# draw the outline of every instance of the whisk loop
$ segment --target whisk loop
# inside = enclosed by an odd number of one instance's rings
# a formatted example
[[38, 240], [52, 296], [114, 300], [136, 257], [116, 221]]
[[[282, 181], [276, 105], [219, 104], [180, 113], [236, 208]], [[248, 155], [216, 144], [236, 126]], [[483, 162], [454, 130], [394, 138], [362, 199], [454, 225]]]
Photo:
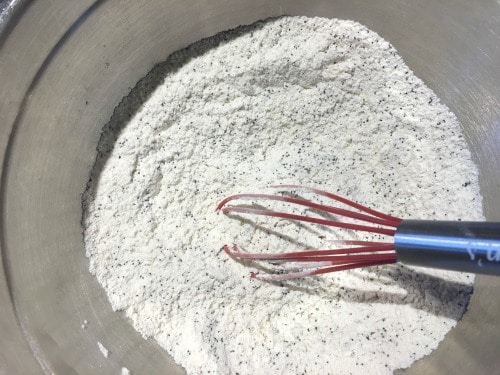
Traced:
[[[356, 209], [360, 212], [322, 204], [305, 199], [287, 196], [270, 194], [240, 194], [229, 196], [219, 203], [216, 209], [225, 214], [232, 214], [237, 213], [268, 216], [351, 230], [361, 231], [390, 236], [394, 236], [397, 226], [401, 223], [402, 219], [377, 211], [360, 204], [326, 191], [297, 185], [281, 185], [272, 187], [283, 189], [304, 189]], [[281, 267], [277, 273], [251, 273], [251, 277], [255, 279], [273, 281], [287, 280], [356, 268], [383, 265], [397, 262], [397, 258], [393, 242], [364, 241], [347, 240], [342, 242], [346, 247], [323, 250], [308, 250], [297, 252], [275, 253], [271, 254], [243, 252], [236, 244], [223, 246], [224, 251], [230, 256], [235, 258], [270, 262], [281, 265], [293, 265]], [[276, 211], [228, 204], [238, 200], [267, 200], [284, 202], [313, 209], [316, 211], [354, 219], [362, 223], [354, 223]]]

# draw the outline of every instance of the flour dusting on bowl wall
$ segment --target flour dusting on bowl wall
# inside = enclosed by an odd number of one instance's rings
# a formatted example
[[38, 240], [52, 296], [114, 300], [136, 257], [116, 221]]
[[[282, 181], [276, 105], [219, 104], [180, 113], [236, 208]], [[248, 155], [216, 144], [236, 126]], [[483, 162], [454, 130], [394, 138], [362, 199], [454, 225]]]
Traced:
[[171, 55], [152, 81], [161, 76], [162, 83], [134, 114], [123, 102], [102, 134], [98, 156], [84, 200], [85, 245], [91, 271], [98, 278], [115, 310], [123, 310], [143, 337], [153, 337], [190, 373], [255, 373], [264, 369], [273, 373], [329, 373], [334, 374], [391, 373], [430, 353], [465, 312], [472, 290], [472, 275], [392, 265], [344, 272], [279, 284], [248, 279], [248, 265], [230, 261], [220, 250], [221, 244], [239, 239], [253, 248], [285, 251], [327, 247], [342, 234], [310, 225], [299, 226], [283, 221], [273, 228], [265, 219], [257, 222], [234, 222], [214, 212], [215, 205], [224, 196], [246, 190], [262, 190], [275, 183], [300, 183], [335, 191], [368, 205], [402, 217], [460, 220], [483, 220], [477, 169], [472, 160], [456, 118], [410, 70], [387, 41], [357, 22], [323, 18], [283, 17], [244, 26], [201, 41]]

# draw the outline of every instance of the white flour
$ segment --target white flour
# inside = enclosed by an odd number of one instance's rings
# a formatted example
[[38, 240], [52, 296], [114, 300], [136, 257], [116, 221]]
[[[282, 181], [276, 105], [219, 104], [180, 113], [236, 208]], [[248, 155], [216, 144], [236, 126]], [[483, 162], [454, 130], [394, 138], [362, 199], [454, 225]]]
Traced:
[[[269, 184], [294, 183], [322, 188], [403, 218], [482, 220], [477, 173], [456, 119], [423, 82], [416, 78], [388, 42], [356, 22], [287, 16], [234, 30], [195, 44], [171, 56], [163, 68], [138, 85], [128, 102], [119, 106], [100, 143], [98, 159], [84, 199], [84, 236], [91, 270], [106, 291], [114, 310], [123, 310], [143, 337], [154, 337], [189, 373], [290, 374], [388, 374], [431, 352], [464, 313], [472, 290], [471, 275], [416, 269], [398, 265], [331, 274], [277, 285], [249, 279], [249, 272], [256, 269], [230, 259], [220, 250], [222, 244], [235, 242], [252, 251], [298, 250], [307, 247], [327, 247], [336, 234], [321, 227], [248, 217], [244, 222], [214, 213], [215, 205], [225, 196], [241, 192], [265, 192]], [[148, 97], [148, 89], [161, 78], [162, 84]]]
[[109, 357], [109, 351], [101, 342], [97, 342], [98, 347], [104, 357], [107, 358]]

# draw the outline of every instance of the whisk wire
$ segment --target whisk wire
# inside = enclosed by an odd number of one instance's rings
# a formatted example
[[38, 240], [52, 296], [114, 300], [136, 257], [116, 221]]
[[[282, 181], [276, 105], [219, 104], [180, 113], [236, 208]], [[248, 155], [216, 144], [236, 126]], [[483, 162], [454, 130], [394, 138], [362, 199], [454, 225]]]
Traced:
[[[397, 226], [401, 223], [402, 219], [382, 213], [350, 200], [322, 190], [295, 185], [281, 185], [272, 187], [283, 189], [305, 189], [316, 194], [347, 205], [358, 210], [362, 213], [317, 203], [309, 200], [281, 195], [265, 194], [238, 194], [227, 197], [219, 203], [216, 209], [225, 214], [232, 214], [237, 213], [267, 216], [351, 230], [362, 231], [390, 236], [394, 236]], [[277, 273], [265, 274], [253, 272], [250, 277], [261, 280], [274, 281], [287, 280], [362, 267], [367, 267], [395, 263], [397, 259], [394, 244], [387, 242], [365, 241], [339, 241], [350, 247], [325, 250], [310, 250], [298, 252], [272, 253], [252, 253], [242, 252], [235, 243], [231, 248], [227, 245], [223, 246], [224, 251], [231, 257], [250, 260], [271, 262], [278, 266], [283, 263], [302, 263], [307, 266], [297, 271], [289, 271], [290, 267], [278, 269]], [[310, 208], [316, 211], [357, 220], [375, 225], [359, 224], [271, 210], [244, 206], [227, 205], [230, 201], [249, 200], [266, 200], [279, 201]], [[318, 264], [315, 269], [312, 264]]]

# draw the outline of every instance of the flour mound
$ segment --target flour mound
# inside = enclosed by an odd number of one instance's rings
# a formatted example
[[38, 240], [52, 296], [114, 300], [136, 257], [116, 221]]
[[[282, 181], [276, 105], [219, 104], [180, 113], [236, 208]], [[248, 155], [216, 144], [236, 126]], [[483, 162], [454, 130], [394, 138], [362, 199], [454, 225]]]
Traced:
[[[465, 274], [426, 270], [397, 265], [343, 272], [278, 284], [252, 281], [248, 274], [261, 266], [230, 260], [220, 249], [224, 243], [237, 243], [251, 251], [277, 251], [328, 248], [337, 236], [364, 239], [372, 238], [364, 234], [339, 232], [312, 225], [298, 225], [282, 220], [248, 217], [241, 220], [214, 213], [215, 205], [227, 195], [243, 192], [269, 192], [267, 186], [278, 183], [300, 184], [322, 188], [402, 218], [479, 220], [483, 218], [477, 173], [456, 118], [406, 65], [388, 42], [358, 23], [334, 19], [283, 17], [228, 31], [175, 53], [131, 92], [104, 130], [95, 167], [84, 198], [84, 237], [91, 270], [105, 290], [114, 310], [123, 310], [137, 331], [158, 341], [189, 374], [313, 373], [318, 374], [390, 374], [431, 352], [464, 313], [472, 290], [472, 276]], [[160, 85], [149, 96], [150, 87], [159, 81]]]

